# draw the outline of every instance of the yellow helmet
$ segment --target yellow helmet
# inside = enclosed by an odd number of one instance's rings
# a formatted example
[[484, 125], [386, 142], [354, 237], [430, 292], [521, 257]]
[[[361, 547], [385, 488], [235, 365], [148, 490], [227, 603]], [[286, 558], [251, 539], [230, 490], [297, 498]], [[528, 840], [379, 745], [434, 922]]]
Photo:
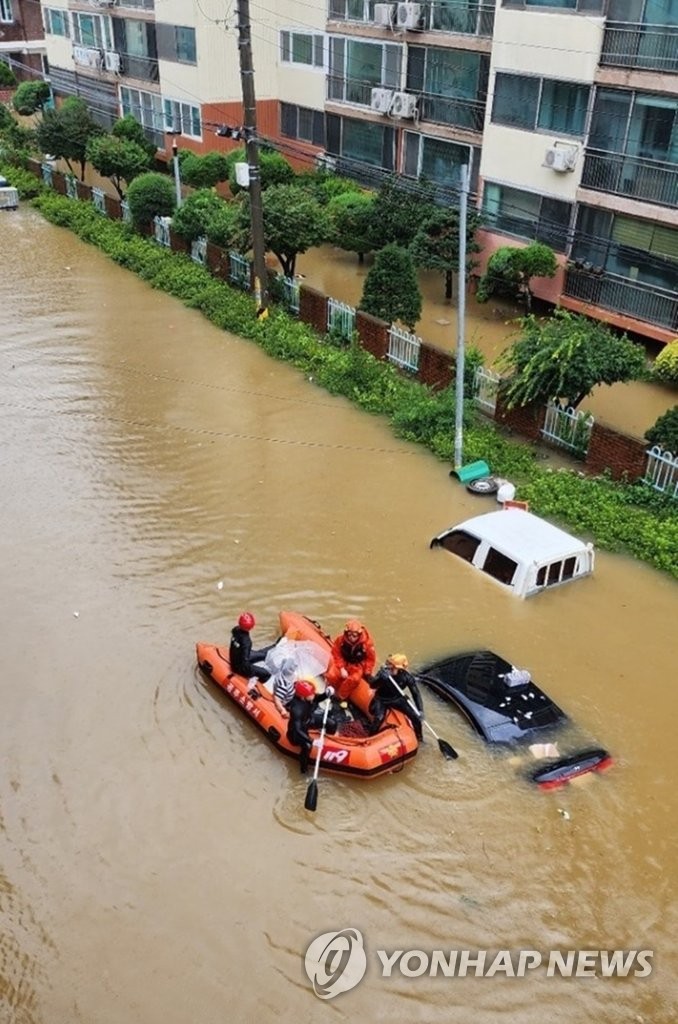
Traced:
[[407, 670], [409, 666], [409, 662], [407, 656], [402, 653], [398, 653], [388, 656], [387, 663], [388, 664], [397, 670]]

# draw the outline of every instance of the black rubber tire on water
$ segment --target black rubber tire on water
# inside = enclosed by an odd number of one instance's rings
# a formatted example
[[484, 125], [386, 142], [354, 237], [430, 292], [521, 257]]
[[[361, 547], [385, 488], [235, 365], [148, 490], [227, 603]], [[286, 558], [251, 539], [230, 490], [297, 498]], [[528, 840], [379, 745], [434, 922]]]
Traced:
[[493, 495], [498, 491], [499, 485], [495, 478], [491, 476], [486, 476], [470, 482], [466, 485], [466, 489], [471, 493], [478, 495]]

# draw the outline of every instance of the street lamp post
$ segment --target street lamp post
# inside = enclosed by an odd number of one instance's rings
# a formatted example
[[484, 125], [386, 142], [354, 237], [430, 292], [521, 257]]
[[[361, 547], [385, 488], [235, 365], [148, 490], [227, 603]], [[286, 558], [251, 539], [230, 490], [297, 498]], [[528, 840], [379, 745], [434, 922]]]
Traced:
[[461, 183], [459, 217], [459, 254], [458, 277], [458, 318], [456, 360], [455, 422], [454, 469], [458, 470], [462, 467], [463, 457], [463, 412], [465, 356], [465, 310], [466, 288], [466, 244], [467, 222], [467, 204], [469, 185], [469, 166], [464, 164], [461, 168]]
[[176, 195], [176, 203], [177, 207], [180, 207], [182, 203], [181, 180], [178, 153], [178, 148], [176, 140], [175, 138], [172, 144], [173, 162], [174, 176]]

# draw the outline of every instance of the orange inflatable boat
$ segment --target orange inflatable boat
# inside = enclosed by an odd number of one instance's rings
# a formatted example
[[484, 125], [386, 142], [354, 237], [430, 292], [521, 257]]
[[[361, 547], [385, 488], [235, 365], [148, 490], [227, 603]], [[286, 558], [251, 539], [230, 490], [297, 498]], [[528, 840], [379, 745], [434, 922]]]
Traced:
[[[365, 778], [371, 778], [399, 770], [416, 755], [418, 743], [409, 720], [399, 711], [389, 711], [380, 732], [369, 736], [364, 724], [373, 692], [364, 679], [353, 694], [351, 713], [346, 714], [339, 709], [336, 734], [326, 733], [319, 766], [328, 772]], [[282, 753], [298, 759], [301, 751], [286, 739], [287, 721], [277, 709], [268, 685], [258, 682], [252, 696], [248, 691], [249, 680], [231, 672], [228, 647], [198, 642], [196, 649], [198, 666], [205, 675], [218, 684]], [[298, 613], [283, 610], [280, 614], [280, 637], [267, 656], [266, 665], [273, 665], [283, 657], [294, 657], [300, 666], [312, 664], [319, 692], [325, 684], [317, 678], [328, 663], [331, 642], [318, 623]], [[310, 734], [316, 739], [319, 735], [319, 730], [310, 729]], [[311, 752], [311, 764], [317, 756], [317, 747]], [[306, 668], [300, 675], [308, 676], [310, 671]]]

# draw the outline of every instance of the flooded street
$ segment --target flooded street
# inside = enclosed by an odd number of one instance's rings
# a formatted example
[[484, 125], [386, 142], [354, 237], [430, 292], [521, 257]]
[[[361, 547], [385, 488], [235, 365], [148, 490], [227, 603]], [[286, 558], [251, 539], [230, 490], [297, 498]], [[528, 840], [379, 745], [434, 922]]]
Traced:
[[[658, 417], [678, 402], [678, 392], [666, 386], [635, 381], [629, 383], [597, 387], [580, 407], [609, 426], [641, 438]], [[305, 282], [328, 295], [356, 306], [361, 301], [365, 278], [374, 260], [370, 255], [361, 266], [356, 255], [327, 246], [299, 256], [297, 271], [305, 276]], [[474, 346], [482, 352], [487, 366], [492, 366], [502, 351], [517, 339], [519, 326], [516, 319], [524, 315], [524, 309], [504, 300], [493, 297], [485, 304], [479, 304], [470, 293], [466, 303], [465, 342], [467, 347]], [[447, 351], [456, 351], [458, 330], [456, 298], [449, 302], [444, 299], [444, 275], [434, 271], [419, 271], [419, 281], [423, 299], [422, 317], [416, 327], [416, 333], [426, 342]]]
[[[428, 542], [443, 526], [495, 506], [452, 483], [446, 466], [244, 341], [229, 336], [27, 209], [0, 218], [0, 528], [4, 771], [0, 779], [0, 1023], [14, 1024], [154, 1024], [345, 1021], [504, 1024], [671, 1024], [678, 996], [675, 955], [678, 794], [675, 777], [677, 583], [629, 558], [599, 553], [594, 576], [522, 603]], [[195, 640], [225, 641], [237, 614], [247, 607], [257, 615], [256, 642], [273, 640], [281, 607], [302, 610], [334, 634], [353, 615], [369, 624], [381, 656], [404, 649], [415, 666], [448, 652], [487, 646], [522, 667], [617, 761], [611, 771], [550, 794], [527, 785], [506, 757], [492, 754], [462, 721], [424, 692], [430, 723], [461, 755], [449, 763], [429, 741], [403, 773], [367, 783], [321, 776], [317, 814], [304, 811], [305, 780], [194, 667]], [[549, 977], [541, 970], [522, 978], [380, 977], [375, 950], [654, 950], [648, 978]], [[351, 926], [364, 934], [370, 967], [359, 987], [326, 1005], [314, 997], [302, 966], [303, 953], [316, 934]]]

